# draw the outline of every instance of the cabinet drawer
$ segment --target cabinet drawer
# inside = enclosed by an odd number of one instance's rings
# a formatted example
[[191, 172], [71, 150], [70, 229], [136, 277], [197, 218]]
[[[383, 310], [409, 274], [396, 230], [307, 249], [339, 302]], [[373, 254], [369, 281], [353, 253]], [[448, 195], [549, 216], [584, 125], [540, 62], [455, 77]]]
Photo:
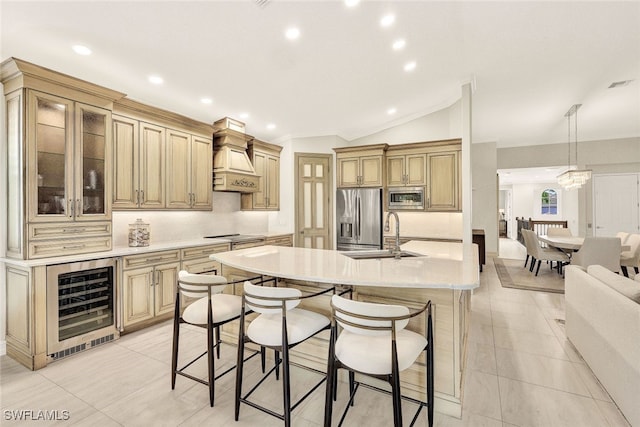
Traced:
[[112, 229], [112, 225], [110, 221], [104, 221], [102, 222], [72, 223], [60, 223], [36, 224], [32, 223], [28, 225], [28, 240], [34, 240], [55, 239], [64, 238], [89, 237], [111, 235]]
[[200, 257], [214, 253], [230, 251], [229, 244], [218, 244], [216, 245], [202, 246], [185, 248], [181, 250], [182, 259], [184, 260], [192, 258]]
[[291, 235], [287, 236], [282, 236], [270, 238], [265, 239], [265, 245], [286, 246], [293, 246], [293, 239]]
[[182, 269], [195, 274], [215, 274], [220, 275], [221, 271], [221, 266], [219, 262], [211, 260], [207, 257], [203, 258], [197, 258], [188, 260], [182, 262]]
[[28, 247], [30, 259], [58, 256], [71, 255], [96, 252], [104, 251], [108, 251], [112, 249], [112, 240], [110, 234], [109, 236], [69, 239], [60, 239], [44, 241], [37, 241], [29, 242]]
[[240, 243], [234, 243], [233, 246], [233, 250], [236, 250], [250, 248], [255, 247], [264, 246], [265, 242], [264, 240], [254, 240], [256, 241], [251, 241]]
[[153, 265], [180, 260], [180, 250], [172, 250], [170, 251], [155, 252], [137, 255], [127, 256], [123, 258], [123, 268], [125, 269], [143, 266]]

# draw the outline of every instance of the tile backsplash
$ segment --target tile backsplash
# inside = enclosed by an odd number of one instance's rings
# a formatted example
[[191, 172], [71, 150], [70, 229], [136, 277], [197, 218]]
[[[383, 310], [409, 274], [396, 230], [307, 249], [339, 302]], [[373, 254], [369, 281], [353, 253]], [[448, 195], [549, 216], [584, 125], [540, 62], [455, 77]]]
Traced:
[[259, 234], [268, 231], [269, 214], [262, 212], [248, 212], [240, 211], [240, 194], [229, 192], [213, 192], [213, 211], [191, 211], [187, 210], [165, 211], [113, 211], [113, 243], [114, 247], [128, 246], [128, 236], [129, 224], [134, 223], [138, 217], [150, 225], [151, 244], [183, 240], [188, 240], [210, 235], [238, 233], [245, 234]]

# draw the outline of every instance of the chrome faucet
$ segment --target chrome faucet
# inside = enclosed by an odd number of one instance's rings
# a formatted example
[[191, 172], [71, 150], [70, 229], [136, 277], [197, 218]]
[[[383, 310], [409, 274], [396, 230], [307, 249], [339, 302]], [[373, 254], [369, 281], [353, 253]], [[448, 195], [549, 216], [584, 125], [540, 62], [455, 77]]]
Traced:
[[399, 224], [399, 218], [396, 212], [389, 211], [387, 214], [384, 227], [385, 232], [390, 232], [389, 217], [393, 214], [395, 218], [395, 243], [394, 248], [389, 250], [394, 256], [395, 259], [401, 259], [400, 239], [399, 234], [400, 225]]

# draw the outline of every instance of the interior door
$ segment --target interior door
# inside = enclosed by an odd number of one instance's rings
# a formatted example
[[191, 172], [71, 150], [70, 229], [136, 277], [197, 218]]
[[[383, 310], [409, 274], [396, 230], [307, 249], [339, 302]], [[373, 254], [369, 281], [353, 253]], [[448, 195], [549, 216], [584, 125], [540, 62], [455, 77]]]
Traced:
[[331, 174], [332, 154], [307, 154], [295, 153], [296, 198], [295, 202], [296, 210], [296, 223], [295, 246], [310, 248], [331, 249], [333, 245], [331, 221], [332, 221], [332, 185]]
[[639, 182], [640, 174], [618, 174], [614, 175], [593, 175], [593, 204], [594, 208], [593, 221], [593, 230], [594, 236], [614, 236], [621, 231], [632, 233], [640, 233], [639, 192]]

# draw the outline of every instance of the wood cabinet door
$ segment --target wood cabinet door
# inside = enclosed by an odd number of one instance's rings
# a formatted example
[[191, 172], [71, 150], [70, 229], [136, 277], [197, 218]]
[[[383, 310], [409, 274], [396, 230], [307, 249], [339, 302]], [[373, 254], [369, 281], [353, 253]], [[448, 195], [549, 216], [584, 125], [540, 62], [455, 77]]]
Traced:
[[382, 165], [383, 157], [381, 156], [367, 156], [360, 159], [360, 185], [368, 187], [381, 187], [383, 184], [383, 163]]
[[171, 129], [168, 129], [166, 135], [166, 178], [165, 182], [166, 196], [166, 207], [172, 209], [188, 209], [191, 205], [191, 172], [190, 168], [191, 160], [191, 135]]
[[359, 168], [360, 160], [357, 156], [352, 158], [337, 158], [337, 187], [354, 187], [359, 185]]
[[112, 118], [109, 110], [79, 103], [75, 103], [75, 120], [74, 181], [75, 193], [74, 216], [76, 221], [111, 220], [111, 204], [112, 140]]
[[155, 306], [155, 314], [156, 316], [167, 313], [172, 312], [175, 305], [176, 289], [177, 280], [180, 263], [176, 262], [177, 263], [164, 264], [156, 266], [154, 271], [155, 279], [154, 294]]
[[436, 211], [454, 211], [458, 210], [459, 175], [458, 166], [458, 152], [442, 152], [429, 154], [428, 156], [427, 210]]
[[424, 186], [426, 183], [426, 164], [427, 154], [412, 154], [406, 156], [405, 163], [406, 167], [405, 176], [405, 184], [412, 186]]
[[73, 208], [75, 203], [74, 186], [74, 103], [70, 100], [30, 90], [27, 100], [27, 150], [28, 155], [26, 181], [28, 193], [27, 211], [29, 222], [44, 222], [48, 221], [69, 222], [74, 220]]
[[164, 190], [165, 168], [165, 129], [148, 123], [141, 122], [140, 126], [139, 174], [140, 208], [152, 209], [165, 208]]
[[192, 137], [190, 166], [191, 164], [191, 184], [192, 202], [191, 207], [195, 209], [212, 209], [212, 161], [213, 157], [212, 146], [212, 139], [194, 135]]
[[128, 326], [154, 317], [154, 294], [153, 296], [154, 271], [153, 267], [144, 267], [123, 272], [123, 324], [125, 328]]
[[387, 186], [400, 186], [404, 185], [405, 167], [405, 158], [404, 154], [399, 156], [387, 156]]
[[254, 151], [253, 156], [253, 164], [256, 174], [260, 176], [259, 181], [259, 191], [254, 193], [253, 194], [253, 209], [264, 209], [267, 207], [266, 200], [268, 190], [267, 186], [268, 178], [267, 162], [268, 156], [264, 153], [258, 151]]
[[267, 179], [266, 183], [267, 193], [267, 208], [270, 210], [279, 210], [279, 190], [280, 183], [279, 179], [280, 177], [280, 162], [278, 157], [271, 156], [267, 156], [266, 161], [266, 172]]
[[138, 207], [139, 195], [139, 170], [138, 166], [139, 162], [139, 126], [138, 121], [118, 116], [113, 116], [113, 162], [112, 185], [112, 209], [129, 209]]

